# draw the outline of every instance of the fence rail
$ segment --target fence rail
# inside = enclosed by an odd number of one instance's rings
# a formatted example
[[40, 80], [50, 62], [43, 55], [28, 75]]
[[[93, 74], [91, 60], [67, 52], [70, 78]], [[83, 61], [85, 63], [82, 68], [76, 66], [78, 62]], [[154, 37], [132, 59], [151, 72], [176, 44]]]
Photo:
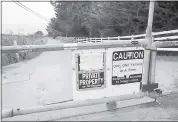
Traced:
[[[123, 40], [121, 39], [126, 40], [124, 39], [128, 40], [132, 39], [133, 40], [137, 38], [145, 38], [146, 34], [140, 34], [138, 35], [123, 36], [113, 37], [108, 37], [94, 38], [90, 38], [84, 37], [76, 38], [76, 41], [74, 42], [85, 42], [83, 43], [90, 42], [103, 42], [105, 40]], [[178, 36], [172, 36], [160, 37], [156, 37], [154, 36], [159, 36], [171, 34], [175, 34], [177, 33], [178, 35], [178, 31], [177, 29], [175, 30], [166, 31], [158, 32], [152, 32], [152, 36], [155, 37], [154, 40], [154, 41], [158, 41], [171, 40], [171, 41], [177, 39], [178, 39]]]
[[[72, 42], [77, 43], [75, 42], [79, 43], [78, 42], [84, 43], [89, 42], [95, 42], [93, 43], [97, 42], [112, 41], [118, 40], [118, 41], [123, 39], [124, 41], [124, 39], [127, 40], [125, 39], [130, 40], [129, 38], [127, 39], [128, 38], [118, 37], [110, 37], [108, 38], [92, 38], [78, 39], [75, 41]], [[154, 41], [168, 41], [166, 40], [174, 41], [178, 40], [178, 36], [168, 36], [166, 37], [160, 37], [154, 38]], [[134, 38], [136, 37], [133, 38], [133, 37], [130, 39], [135, 40]], [[144, 36], [143, 38], [145, 38]]]
[[[32, 52], [49, 51], [54, 51], [67, 50], [71, 50], [88, 49], [96, 49], [103, 48], [126, 47], [144, 46], [146, 45], [146, 41], [142, 39], [137, 39], [139, 40], [133, 40], [139, 43], [137, 44], [131, 44], [134, 42], [131, 40], [124, 40], [108, 42], [92, 43], [72, 43], [56, 45], [31, 45], [13, 46], [3, 46], [0, 48], [2, 51], [2, 53], [14, 53], [27, 51], [28, 52]], [[166, 41], [162, 42], [154, 42], [154, 43], [158, 49], [158, 51], [163, 51], [167, 50], [164, 48], [168, 47], [177, 48], [173, 50], [176, 51], [178, 50], [178, 42], [178, 41], [171, 42], [169, 41]], [[166, 51], [171, 51], [174, 49], [169, 49]], [[163, 48], [165, 49], [160, 49]]]
[[143, 39], [136, 39], [138, 40], [134, 40], [138, 42], [139, 43], [135, 45], [131, 43], [134, 41], [130, 40], [124, 40], [108, 42], [92, 43], [71, 43], [56, 45], [30, 45], [14, 46], [2, 46], [1, 51], [2, 49], [2, 53], [10, 53], [8, 52], [15, 53], [21, 51], [50, 51], [67, 50], [71, 50], [88, 49], [98, 49], [102, 48], [119, 47], [129, 47], [142, 46], [146, 45], [146, 41]]

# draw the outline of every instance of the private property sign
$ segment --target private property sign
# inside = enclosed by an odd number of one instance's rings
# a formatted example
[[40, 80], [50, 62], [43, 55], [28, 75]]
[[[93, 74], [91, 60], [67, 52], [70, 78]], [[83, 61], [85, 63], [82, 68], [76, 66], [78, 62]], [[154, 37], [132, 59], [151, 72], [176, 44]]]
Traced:
[[106, 74], [106, 50], [104, 49], [91, 49], [89, 50], [76, 50], [72, 52], [72, 61], [73, 71], [72, 75], [73, 83], [73, 99], [76, 100], [81, 100], [94, 99], [106, 97]]
[[142, 71], [144, 55], [144, 50], [126, 50], [124, 51], [114, 51], [112, 57], [112, 85], [129, 84], [127, 83], [141, 82], [142, 78]]
[[79, 89], [95, 88], [99, 87], [103, 87], [104, 85], [104, 72], [100, 71], [96, 72], [95, 70], [94, 72], [80, 73], [78, 74], [79, 82]]
[[78, 54], [76, 58], [77, 62], [78, 69], [77, 80], [77, 86], [78, 90], [96, 89], [100, 88], [104, 88], [105, 84], [105, 59], [105, 53], [101, 52], [89, 51], [91, 52], [87, 51], [89, 52], [83, 52]]

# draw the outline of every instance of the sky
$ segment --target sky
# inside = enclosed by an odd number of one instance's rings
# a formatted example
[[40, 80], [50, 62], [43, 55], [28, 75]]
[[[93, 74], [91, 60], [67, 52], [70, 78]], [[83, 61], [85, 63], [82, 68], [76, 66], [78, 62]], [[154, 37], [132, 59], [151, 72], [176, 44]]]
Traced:
[[13, 2], [2, 2], [2, 33], [12, 33], [13, 31], [13, 34], [31, 34], [39, 30], [46, 34], [46, 26], [50, 19], [51, 18], [55, 16], [55, 14], [53, 6], [48, 2], [20, 2], [24, 5], [32, 10], [48, 19], [48, 21], [46, 21], [42, 19], [27, 11]]

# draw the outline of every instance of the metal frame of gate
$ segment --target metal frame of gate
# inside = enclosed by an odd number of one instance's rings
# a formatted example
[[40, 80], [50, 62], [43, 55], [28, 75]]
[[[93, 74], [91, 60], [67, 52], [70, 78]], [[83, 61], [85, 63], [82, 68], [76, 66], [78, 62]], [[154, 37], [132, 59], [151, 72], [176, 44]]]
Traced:
[[6, 118], [15, 116], [42, 112], [58, 110], [86, 106], [104, 103], [113, 102], [111, 101], [125, 100], [135, 98], [142, 97], [149, 94], [144, 94], [146, 93], [155, 92], [153, 91], [156, 87], [157, 89], [157, 84], [155, 82], [155, 73], [156, 57], [157, 51], [164, 51], [162, 50], [157, 50], [157, 48], [165, 47], [177, 47], [178, 45], [178, 41], [170, 42], [171, 41], [157, 42], [153, 42], [152, 31], [153, 14], [154, 8], [154, 1], [150, 1], [149, 16], [147, 29], [145, 38], [141, 39], [121, 40], [123, 38], [119, 38], [119, 41], [115, 41], [115, 39], [109, 38], [110, 42], [106, 42], [90, 43], [72, 43], [56, 45], [33, 45], [11, 46], [2, 46], [1, 50], [3, 54], [4, 53], [14, 53], [26, 51], [51, 51], [70, 50], [91, 49], [109, 48], [120, 47], [137, 47], [141, 46], [145, 48], [145, 53], [144, 66], [142, 88], [143, 93], [139, 94], [126, 95], [122, 96], [104, 98], [100, 99], [95, 99], [84, 101], [70, 102], [52, 105], [40, 106], [28, 108], [22, 108], [3, 110], [2, 113], [2, 118]]

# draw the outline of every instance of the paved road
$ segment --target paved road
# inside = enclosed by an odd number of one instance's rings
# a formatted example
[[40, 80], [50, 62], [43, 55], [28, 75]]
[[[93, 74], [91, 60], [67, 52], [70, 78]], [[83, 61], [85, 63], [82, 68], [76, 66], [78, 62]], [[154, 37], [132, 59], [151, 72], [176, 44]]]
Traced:
[[[44, 52], [36, 58], [25, 62], [22, 62], [3, 67], [2, 72], [3, 70], [2, 100], [2, 105], [3, 109], [8, 108], [26, 107], [54, 103], [70, 100], [72, 99], [72, 85], [71, 58], [71, 51], [54, 51], [52, 52]], [[80, 117], [73, 118], [70, 119], [78, 120], [158, 120], [174, 118], [177, 119], [175, 115], [177, 115], [177, 107], [177, 94], [169, 97], [164, 97], [159, 100], [161, 104], [159, 105], [141, 106], [130, 109], [124, 109], [117, 112], [111, 113], [106, 112], [93, 115], [89, 115]], [[173, 92], [177, 92], [178, 80], [178, 57], [174, 57], [170, 56], [166, 57], [159, 56], [157, 60], [156, 73], [156, 81], [160, 83], [160, 88], [163, 89], [164, 93]], [[62, 42], [54, 40], [49, 38], [48, 44], [58, 44]], [[63, 120], [70, 120], [69, 118]]]

